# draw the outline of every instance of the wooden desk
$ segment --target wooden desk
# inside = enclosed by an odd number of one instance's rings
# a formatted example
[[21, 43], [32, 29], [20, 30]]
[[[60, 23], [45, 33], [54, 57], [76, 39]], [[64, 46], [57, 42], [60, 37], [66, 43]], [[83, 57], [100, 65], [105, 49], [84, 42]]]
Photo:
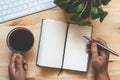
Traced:
[[[63, 21], [65, 22], [66, 21], [66, 17], [64, 13], [61, 9], [57, 8], [54, 8], [49, 10], [41, 12], [31, 15], [21, 18], [4, 23], [0, 24], [0, 43], [1, 41], [0, 46], [0, 80], [9, 80], [8, 71], [8, 69], [7, 69], [11, 55], [11, 53], [6, 44], [6, 37], [8, 33], [11, 29], [15, 27], [14, 25], [23, 26], [25, 25], [27, 28], [31, 29], [35, 37], [35, 42], [33, 47], [30, 51], [25, 54], [24, 55], [25, 59], [27, 60], [28, 64], [27, 78], [32, 78], [36, 80], [73, 80], [93, 80], [93, 71], [90, 65], [88, 73], [84, 73], [80, 72], [70, 71], [64, 70], [64, 71], [60, 76], [56, 76], [59, 71], [58, 69], [42, 68], [38, 67], [35, 65], [36, 61], [37, 51], [39, 37], [40, 27], [40, 22], [42, 18], [48, 18]], [[102, 24], [100, 24], [98, 20], [94, 21], [93, 22], [94, 25], [93, 36], [96, 36], [101, 38], [107, 41], [109, 47], [111, 48], [120, 54], [120, 33], [120, 19], [119, 21], [120, 15], [120, 1], [118, 0], [112, 0], [108, 6], [104, 7], [109, 13], [109, 15], [107, 16]], [[111, 56], [111, 59], [114, 59], [115, 61], [109, 63], [109, 72], [111, 80], [119, 80], [120, 78], [120, 62], [118, 59], [118, 58]]]

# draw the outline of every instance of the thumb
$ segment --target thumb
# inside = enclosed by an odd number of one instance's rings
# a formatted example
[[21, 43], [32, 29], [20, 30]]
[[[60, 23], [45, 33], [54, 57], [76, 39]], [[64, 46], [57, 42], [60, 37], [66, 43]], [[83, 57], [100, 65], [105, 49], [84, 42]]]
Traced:
[[23, 59], [22, 55], [18, 54], [16, 58], [16, 66], [17, 70], [23, 70]]
[[92, 57], [95, 58], [93, 59], [98, 58], [98, 49], [96, 43], [92, 43], [91, 45], [91, 49]]

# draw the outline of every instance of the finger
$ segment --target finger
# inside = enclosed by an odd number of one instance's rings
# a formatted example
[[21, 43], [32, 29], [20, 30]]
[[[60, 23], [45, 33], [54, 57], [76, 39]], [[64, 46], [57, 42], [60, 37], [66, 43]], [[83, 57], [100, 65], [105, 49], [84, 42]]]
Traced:
[[[106, 53], [108, 52], [101, 48], [99, 49], [100, 51], [100, 55], [106, 58], [110, 57], [109, 56], [109, 53]], [[99, 42], [101, 44], [107, 47], [107, 43], [103, 40], [99, 38], [94, 38], [94, 40]]]
[[10, 63], [10, 64], [15, 62], [15, 59], [17, 55], [14, 53], [11, 58]]
[[92, 43], [91, 46], [91, 53], [93, 58], [97, 58], [98, 56], [98, 49], [96, 43]]
[[87, 49], [91, 49], [91, 42], [88, 42], [86, 46]]
[[13, 54], [11, 58], [10, 63], [8, 67], [9, 69], [9, 71], [15, 72], [16, 70], [15, 62], [16, 54]]
[[89, 54], [90, 53], [91, 45], [91, 43], [89, 41], [86, 46], [86, 50]]
[[109, 59], [109, 53], [102, 49], [100, 52], [101, 56], [102, 56], [107, 59]]
[[18, 54], [17, 53], [16, 62], [16, 66], [18, 71], [21, 70], [23, 70], [23, 59], [22, 55]]
[[93, 37], [92, 39], [95, 41], [96, 41], [107, 47], [107, 43], [102, 39], [101, 38], [97, 38]]
[[28, 65], [25, 59], [22, 61], [24, 62], [23, 66], [26, 71], [28, 69]]

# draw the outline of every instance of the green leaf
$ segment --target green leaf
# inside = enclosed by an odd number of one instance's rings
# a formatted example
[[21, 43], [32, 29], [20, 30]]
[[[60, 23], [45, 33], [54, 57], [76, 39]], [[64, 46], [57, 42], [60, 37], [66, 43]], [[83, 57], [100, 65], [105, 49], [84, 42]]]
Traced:
[[101, 18], [99, 19], [101, 23], [107, 15], [108, 14], [107, 12], [103, 10], [101, 5], [106, 5], [112, 0], [54, 0], [54, 3], [66, 12], [72, 14], [73, 16], [69, 18], [70, 21], [76, 24], [80, 24], [79, 23], [82, 25], [92, 24], [88, 21], [89, 22], [84, 22], [83, 23], [84, 19], [92, 17], [90, 18], [94, 19]]
[[79, 5], [75, 7], [74, 11], [76, 12], [74, 13], [79, 13], [83, 10], [84, 6], [83, 2], [82, 4], [81, 2]]
[[103, 5], [107, 5], [111, 0], [102, 0]]
[[102, 15], [100, 18], [100, 21], [101, 23], [108, 14], [105, 10], [103, 17]]
[[70, 11], [71, 13], [75, 13], [75, 8], [81, 3], [77, 0], [75, 0], [70, 6]]
[[91, 22], [88, 21], [86, 22], [79, 23], [80, 26], [84, 26], [91, 25]]
[[74, 15], [70, 18], [70, 22], [71, 21], [77, 22], [82, 20], [82, 17], [81, 16], [77, 14], [78, 15]]
[[101, 8], [95, 7], [91, 10], [91, 15], [92, 19], [96, 19], [104, 15], [104, 12]]
[[100, 17], [104, 15], [104, 11], [100, 8], [98, 8], [99, 16]]
[[96, 7], [94, 7], [93, 9], [92, 7], [91, 14], [92, 19], [100, 18], [99, 17], [99, 9]]
[[91, 9], [91, 5], [92, 4], [88, 3], [86, 8], [83, 12], [81, 16], [82, 16], [83, 19], [85, 19], [89, 17], [90, 15]]
[[74, 0], [76, 1], [72, 0], [75, 1], [70, 5], [70, 9], [71, 13], [79, 13], [84, 5], [81, 1], [82, 0]]
[[93, 0], [93, 5], [96, 7], [100, 6], [102, 3], [102, 1], [100, 0]]
[[58, 6], [65, 11], [69, 13], [71, 13], [70, 10], [70, 5], [74, 2], [71, 0], [61, 0], [63, 1], [59, 0], [55, 0], [54, 3]]

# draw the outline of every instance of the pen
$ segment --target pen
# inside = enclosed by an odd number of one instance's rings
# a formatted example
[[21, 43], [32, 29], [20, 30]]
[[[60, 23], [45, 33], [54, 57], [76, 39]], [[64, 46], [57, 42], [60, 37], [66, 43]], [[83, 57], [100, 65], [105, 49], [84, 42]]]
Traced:
[[[114, 51], [108, 48], [101, 44], [97, 42], [95, 42], [97, 45], [110, 53], [116, 56], [119, 56], [118, 53], [117, 53]], [[92, 39], [86, 36], [83, 36], [83, 37], [91, 42], [94, 41]]]

